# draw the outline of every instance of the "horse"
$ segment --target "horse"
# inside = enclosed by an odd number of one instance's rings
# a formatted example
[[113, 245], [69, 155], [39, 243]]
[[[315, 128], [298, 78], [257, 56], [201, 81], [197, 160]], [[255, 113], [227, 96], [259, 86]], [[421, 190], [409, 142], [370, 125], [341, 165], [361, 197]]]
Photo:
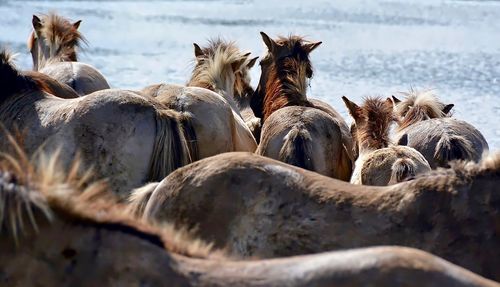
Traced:
[[402, 101], [393, 96], [393, 100], [395, 104], [395, 111], [400, 119], [398, 127], [394, 136], [394, 142], [400, 142], [414, 148], [420, 152], [427, 160], [432, 168], [441, 167], [447, 167], [450, 161], [457, 160], [470, 160], [479, 161], [483, 153], [487, 152], [489, 148], [486, 140], [479, 130], [467, 122], [449, 117], [449, 114], [454, 105], [450, 104], [446, 105], [440, 102], [432, 90], [413, 90], [404, 94], [406, 98]]
[[393, 103], [390, 99], [384, 100], [379, 97], [367, 97], [361, 107], [357, 105], [344, 96], [342, 98], [350, 114], [354, 120], [353, 137], [359, 150], [359, 156], [355, 163], [354, 171], [352, 176], [350, 182], [354, 184], [374, 185], [381, 186], [393, 184], [404, 181], [408, 178], [414, 177], [418, 174], [427, 172], [431, 170], [428, 162], [417, 150], [406, 146], [392, 145], [389, 138], [389, 130], [395, 119], [393, 108]]
[[65, 84], [74, 89], [78, 95], [83, 96], [91, 93], [97, 91], [110, 88], [109, 84], [101, 73], [91, 65], [83, 63], [77, 61], [77, 50], [86, 40], [78, 30], [81, 20], [72, 23], [67, 19], [54, 13], [49, 13], [48, 15], [44, 15], [40, 18], [34, 14], [32, 20], [33, 30], [28, 39], [27, 45], [33, 59], [34, 70], [45, 74], [60, 82]]
[[235, 74], [234, 99], [242, 117], [245, 122], [249, 128], [257, 142], [257, 144], [260, 140], [261, 128], [261, 123], [260, 119], [256, 117], [252, 109], [250, 104], [255, 91], [254, 90], [251, 85], [251, 81], [250, 74], [249, 70], [254, 66], [258, 57], [249, 58], [249, 59]]
[[[103, 90], [85, 96], [72, 99], [62, 99], [46, 92], [36, 79], [19, 72], [12, 63], [8, 53], [3, 50], [0, 54], [0, 120], [5, 130], [14, 134], [21, 132], [23, 147], [29, 155], [42, 151], [51, 152], [61, 149], [61, 160], [67, 163], [79, 152], [84, 165], [94, 167], [97, 177], [107, 178], [116, 193], [125, 198], [132, 189], [150, 181], [157, 181], [162, 179], [173, 170], [190, 162], [189, 151], [184, 135], [181, 120], [181, 115], [174, 111], [168, 110], [152, 99], [147, 99], [133, 92], [120, 90]], [[0, 150], [7, 144], [4, 133], [0, 133]]]
[[298, 36], [280, 37], [275, 41], [262, 31], [261, 36], [268, 50], [260, 63], [262, 72], [259, 84], [252, 98], [251, 106], [256, 116], [261, 118], [262, 128], [260, 141], [256, 153], [317, 172], [324, 175], [349, 181], [352, 171], [352, 140], [347, 125], [340, 115], [331, 107], [325, 103], [321, 103], [309, 101], [306, 96], [307, 79], [312, 77], [313, 71], [308, 55], [322, 43], [320, 42], [309, 42]]
[[196, 145], [196, 152], [192, 154], [192, 159], [196, 160], [229, 151], [243, 151], [254, 152], [257, 147], [255, 139], [240, 114], [233, 98], [235, 82], [235, 73], [240, 70], [241, 66], [249, 63], [247, 54], [240, 53], [234, 43], [226, 43], [219, 40], [212, 40], [204, 50], [203, 56], [199, 56], [202, 49], [196, 44], [194, 44], [197, 57], [197, 63], [187, 87], [169, 84], [152, 85], [145, 88], [140, 92], [146, 96], [153, 97], [167, 107], [182, 113], [191, 126], [196, 139], [192, 145]]
[[135, 219], [125, 212], [123, 205], [103, 191], [107, 188], [101, 183], [87, 183], [75, 173], [62, 173], [53, 156], [35, 166], [9, 157], [0, 164], [0, 227], [0, 269], [2, 273], [2, 282], [13, 286], [102, 285], [133, 286], [139, 285], [156, 286], [317, 286], [362, 286], [367, 284], [381, 286], [413, 286], [417, 281], [419, 286], [460, 286], [493, 287], [499, 284], [471, 272], [426, 252], [410, 248], [387, 246], [366, 248], [278, 259], [245, 261], [230, 257], [184, 231], [176, 229], [169, 224], [157, 225]]
[[497, 267], [500, 245], [497, 229], [500, 200], [498, 185], [500, 178], [500, 154], [491, 154], [479, 163], [467, 162], [454, 163], [451, 168], [434, 170], [418, 176], [413, 180], [387, 186], [367, 186], [355, 185], [315, 173], [268, 158], [252, 154], [239, 152], [222, 154], [193, 163], [174, 171], [156, 186], [151, 193], [135, 197], [148, 201], [143, 205], [135, 202], [135, 206], [143, 206], [142, 219], [157, 222], [169, 222], [189, 230], [194, 229], [193, 235], [205, 241], [214, 243], [214, 247], [224, 249], [231, 254], [246, 257], [268, 258], [308, 254], [335, 250], [382, 245], [400, 245], [424, 250], [492, 279], [500, 280], [500, 271]]

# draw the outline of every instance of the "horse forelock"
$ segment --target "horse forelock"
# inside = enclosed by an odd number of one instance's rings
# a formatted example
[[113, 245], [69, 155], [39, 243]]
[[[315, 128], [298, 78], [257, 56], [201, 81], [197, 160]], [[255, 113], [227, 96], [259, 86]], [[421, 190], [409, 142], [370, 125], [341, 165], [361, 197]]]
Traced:
[[366, 147], [374, 149], [378, 149], [386, 147], [390, 144], [389, 131], [391, 123], [395, 120], [393, 108], [392, 106], [388, 105], [386, 101], [379, 97], [369, 97], [366, 98], [362, 107], [362, 122], [356, 126], [356, 137], [359, 147]]

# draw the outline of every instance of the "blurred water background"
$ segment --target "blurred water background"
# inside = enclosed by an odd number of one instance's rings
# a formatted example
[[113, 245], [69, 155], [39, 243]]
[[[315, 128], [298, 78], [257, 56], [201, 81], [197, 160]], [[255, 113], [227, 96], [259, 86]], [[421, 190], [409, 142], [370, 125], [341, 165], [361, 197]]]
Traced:
[[[296, 33], [324, 43], [311, 55], [316, 74], [310, 84], [309, 96], [326, 100], [347, 117], [347, 112], [341, 100], [342, 94], [359, 103], [364, 96], [375, 95], [389, 96], [413, 88], [435, 88], [438, 95], [447, 103], [455, 103], [455, 117], [464, 119], [480, 129], [493, 149], [499, 149], [500, 143], [500, 1], [374, 1], [234, 0], [205, 0], [201, 1], [0, 1], [0, 45], [7, 45], [19, 54], [18, 65], [25, 69], [32, 69], [31, 58], [27, 51], [26, 40], [31, 30], [32, 14], [55, 11], [74, 20], [83, 19], [80, 29], [90, 43], [79, 59], [99, 68], [114, 88], [139, 89], [154, 83], [186, 83], [191, 70], [193, 57], [193, 41], [203, 45], [208, 38], [219, 36], [236, 41], [241, 48], [261, 56], [265, 50], [258, 31], [264, 31], [270, 35]], [[260, 69], [256, 66], [252, 72], [254, 86], [260, 75]]]

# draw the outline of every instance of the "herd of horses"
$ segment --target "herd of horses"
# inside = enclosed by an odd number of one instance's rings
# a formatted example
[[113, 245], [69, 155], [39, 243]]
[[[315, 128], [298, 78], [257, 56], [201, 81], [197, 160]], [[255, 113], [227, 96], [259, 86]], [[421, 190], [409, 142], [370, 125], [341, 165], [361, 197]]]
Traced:
[[293, 35], [274, 39], [260, 32], [267, 51], [260, 61], [261, 77], [254, 91], [249, 72], [259, 59], [241, 51], [234, 43], [214, 38], [204, 47], [194, 44], [195, 67], [186, 85], [158, 84], [135, 90], [111, 89], [104, 76], [95, 67], [78, 61], [77, 51], [86, 40], [78, 30], [82, 21], [72, 22], [54, 13], [33, 17], [28, 47], [33, 58], [33, 72], [16, 69], [13, 56], [5, 48], [0, 54], [0, 230], [0, 285], [83, 286], [105, 285], [134, 286], [500, 286], [492, 280], [500, 280], [500, 153], [488, 152], [488, 144], [480, 132], [470, 124], [451, 116], [452, 104], [443, 104], [431, 90], [412, 90], [398, 98], [369, 97], [359, 104], [342, 97], [353, 123], [349, 125], [331, 105], [307, 95], [308, 80], [314, 75], [310, 54], [322, 44]]

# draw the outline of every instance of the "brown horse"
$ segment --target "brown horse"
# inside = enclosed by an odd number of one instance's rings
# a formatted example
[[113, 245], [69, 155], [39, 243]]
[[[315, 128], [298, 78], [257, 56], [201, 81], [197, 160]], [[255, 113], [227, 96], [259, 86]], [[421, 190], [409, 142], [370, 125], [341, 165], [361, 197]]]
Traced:
[[422, 91], [412, 90], [408, 93], [405, 93], [406, 98], [402, 101], [393, 96], [393, 101], [396, 103], [395, 110], [399, 118], [399, 125], [394, 140], [414, 148], [420, 152], [427, 160], [432, 168], [441, 167], [447, 167], [452, 160], [470, 160], [479, 161], [483, 153], [488, 151], [488, 145], [483, 135], [474, 127], [466, 122], [452, 118], [448, 116], [453, 104], [446, 105], [440, 102], [438, 98], [433, 94], [432, 90], [426, 90]]
[[124, 207], [111, 198], [100, 196], [105, 188], [99, 184], [88, 185], [72, 171], [67, 175], [56, 168], [55, 161], [51, 157], [46, 165], [39, 165], [35, 168], [9, 159], [0, 166], [0, 227], [0, 265], [2, 285], [17, 286], [57, 286], [61, 285], [84, 286], [110, 285], [115, 286], [344, 286], [440, 286], [458, 286], [491, 287], [500, 285], [430, 254], [415, 249], [399, 247], [377, 247], [279, 259], [251, 261], [236, 261], [225, 257], [220, 252], [212, 251], [211, 247], [168, 225], [154, 226], [134, 219], [124, 212]]
[[392, 145], [389, 138], [389, 129], [395, 118], [391, 99], [383, 100], [378, 97], [366, 98], [361, 107], [352, 102], [345, 97], [341, 97], [354, 120], [353, 137], [359, 150], [359, 156], [355, 163], [354, 171], [350, 182], [355, 184], [374, 185], [382, 186], [397, 183], [421, 173], [427, 172], [431, 169], [426, 159], [416, 150], [411, 147]]
[[254, 152], [257, 144], [249, 128], [242, 118], [233, 98], [235, 83], [235, 73], [240, 71], [242, 65], [248, 64], [248, 55], [241, 53], [233, 43], [225, 43], [218, 40], [209, 42], [209, 46], [204, 49], [203, 56], [199, 55], [201, 48], [195, 44], [195, 52], [197, 63], [188, 87], [177, 85], [166, 84], [154, 85], [147, 87], [140, 92], [145, 95], [154, 97], [161, 103], [170, 108], [182, 113], [186, 121], [192, 128], [195, 140], [191, 145], [191, 151], [196, 147], [197, 152], [192, 153], [192, 159], [195, 160], [230, 151], [245, 151]]
[[[88, 167], [93, 166], [98, 178], [107, 178], [111, 186], [120, 196], [127, 197], [131, 190], [147, 182], [160, 180], [175, 169], [190, 162], [188, 147], [185, 140], [180, 116], [177, 112], [165, 109], [153, 99], [147, 99], [133, 92], [118, 90], [104, 90], [82, 97], [71, 99], [62, 99], [49, 94], [39, 83], [37, 79], [21, 73], [12, 65], [6, 52], [0, 52], [0, 121], [10, 133], [24, 132], [23, 147], [29, 155], [41, 151], [52, 152], [61, 149], [61, 160], [67, 165], [77, 153], [81, 154], [82, 164]], [[5, 134], [0, 133], [0, 151], [6, 146]]]
[[85, 40], [78, 30], [82, 20], [72, 23], [66, 19], [53, 13], [40, 17], [34, 15], [32, 20], [33, 30], [28, 39], [28, 48], [32, 55], [34, 67], [34, 71], [39, 71], [71, 87], [81, 96], [97, 91], [110, 88], [103, 75], [95, 68], [87, 64], [77, 62], [77, 50]]
[[500, 271], [497, 267], [500, 249], [498, 233], [500, 198], [498, 183], [500, 179], [500, 154], [491, 155], [478, 164], [470, 163], [455, 163], [451, 169], [442, 169], [423, 174], [411, 181], [383, 187], [354, 185], [298, 168], [267, 158], [246, 153], [227, 153], [202, 160], [177, 170], [163, 180], [150, 195], [142, 216], [158, 222], [170, 222], [188, 229], [196, 228], [195, 235], [235, 254], [246, 256], [268, 257], [287, 256], [378, 245], [400, 245], [423, 249], [480, 274], [496, 280], [500, 279]]
[[280, 37], [275, 41], [261, 31], [262, 38], [268, 49], [267, 53], [261, 61], [262, 72], [259, 85], [252, 99], [252, 108], [256, 116], [261, 117], [262, 127], [261, 139], [256, 153], [311, 170], [325, 175], [344, 180], [349, 180], [352, 172], [352, 162], [354, 158], [352, 151], [352, 140], [347, 125], [337, 112], [331, 107], [324, 103], [309, 101], [306, 96], [307, 80], [312, 77], [312, 65], [309, 59], [309, 54], [322, 43], [320, 42], [309, 42], [298, 36]]

